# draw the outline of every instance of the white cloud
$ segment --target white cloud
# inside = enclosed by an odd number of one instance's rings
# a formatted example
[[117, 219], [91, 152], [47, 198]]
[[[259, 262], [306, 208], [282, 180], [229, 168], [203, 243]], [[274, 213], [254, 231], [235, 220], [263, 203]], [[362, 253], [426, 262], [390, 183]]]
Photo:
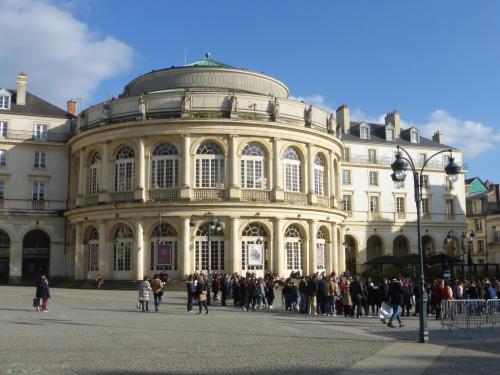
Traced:
[[302, 101], [313, 105], [335, 114], [336, 110], [328, 104], [326, 103], [325, 99], [322, 95], [318, 94], [314, 94], [316, 95], [301, 97], [303, 96], [289, 96], [290, 101], [291, 100]]
[[60, 106], [65, 106], [65, 102], [71, 98], [78, 98], [84, 101], [89, 99], [100, 82], [130, 68], [133, 57], [133, 50], [126, 44], [110, 36], [101, 36], [92, 31], [89, 26], [75, 19], [72, 14], [47, 1], [27, 0], [1, 0], [0, 25], [0, 35], [4, 35], [0, 48], [1, 73], [0, 86], [15, 88], [17, 75], [21, 70], [28, 75], [28, 90]]
[[430, 114], [428, 123], [418, 126], [428, 138], [436, 131], [440, 131], [443, 135], [443, 140], [445, 144], [452, 145], [462, 150], [464, 154], [469, 158], [473, 158], [490, 150], [495, 147], [500, 146], [500, 131], [497, 130], [482, 123], [469, 120], [460, 119], [453, 116], [444, 110], [436, 110]]

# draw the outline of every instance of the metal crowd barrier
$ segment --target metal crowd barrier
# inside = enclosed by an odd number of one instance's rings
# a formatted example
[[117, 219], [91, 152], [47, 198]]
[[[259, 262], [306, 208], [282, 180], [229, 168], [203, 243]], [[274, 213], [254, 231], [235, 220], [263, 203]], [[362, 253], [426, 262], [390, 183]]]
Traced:
[[465, 300], [443, 300], [441, 303], [441, 321], [442, 329], [446, 328], [450, 331], [454, 328], [463, 330], [469, 337], [471, 333], [478, 333], [484, 340], [483, 329], [493, 329], [496, 325], [500, 323], [500, 299], [491, 300], [487, 301], [478, 299], [467, 299]]

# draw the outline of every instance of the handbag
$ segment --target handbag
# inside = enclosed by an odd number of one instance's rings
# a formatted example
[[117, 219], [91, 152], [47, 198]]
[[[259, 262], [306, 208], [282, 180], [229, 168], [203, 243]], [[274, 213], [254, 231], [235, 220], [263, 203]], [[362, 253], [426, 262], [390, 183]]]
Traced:
[[163, 296], [163, 290], [160, 290], [158, 294], [160, 297]]
[[34, 297], [32, 306], [35, 308], [39, 306], [39, 298], [35, 298]]

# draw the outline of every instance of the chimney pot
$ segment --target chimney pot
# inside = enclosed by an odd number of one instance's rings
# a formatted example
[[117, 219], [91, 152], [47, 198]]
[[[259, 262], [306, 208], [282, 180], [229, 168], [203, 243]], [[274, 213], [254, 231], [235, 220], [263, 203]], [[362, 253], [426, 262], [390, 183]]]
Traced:
[[342, 104], [337, 108], [336, 113], [337, 124], [342, 128], [343, 132], [343, 133], [348, 134], [350, 131], [350, 118], [349, 109], [347, 105], [346, 104]]
[[67, 101], [67, 113], [73, 116], [76, 116], [77, 112], [77, 102], [73, 99], [69, 99], [71, 100]]
[[394, 111], [388, 113], [385, 117], [385, 125], [391, 124], [394, 126], [395, 130], [395, 139], [400, 138], [401, 129], [400, 126], [400, 114], [398, 110], [394, 110]]
[[432, 139], [433, 141], [440, 144], [442, 143], [442, 137], [441, 139], [442, 133], [441, 135], [440, 131], [437, 131], [433, 134]]
[[22, 106], [26, 105], [26, 95], [27, 77], [25, 73], [21, 72], [17, 77], [17, 85], [16, 104], [18, 105], [22, 105]]

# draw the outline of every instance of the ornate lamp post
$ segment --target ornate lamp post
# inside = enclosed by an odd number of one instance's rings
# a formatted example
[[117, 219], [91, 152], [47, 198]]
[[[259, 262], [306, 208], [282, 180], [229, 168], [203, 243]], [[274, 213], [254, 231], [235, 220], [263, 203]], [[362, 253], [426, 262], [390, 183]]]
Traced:
[[[208, 214], [209, 217], [207, 235], [206, 234], [208, 245], [208, 251], [207, 274], [207, 304], [210, 305], [211, 303], [210, 293], [211, 283], [211, 249], [212, 245], [211, 242], [211, 238], [212, 234], [216, 235], [220, 233], [222, 229], [222, 227], [220, 219], [214, 216], [212, 212]], [[192, 216], [189, 224], [191, 228], [195, 228], [196, 224]]]
[[414, 195], [417, 212], [417, 224], [418, 248], [420, 259], [420, 286], [419, 315], [419, 343], [425, 343], [429, 341], [429, 336], [427, 326], [427, 295], [425, 286], [424, 263], [424, 255], [422, 247], [421, 230], [421, 194], [423, 183], [422, 178], [422, 174], [429, 161], [435, 156], [446, 152], [450, 153], [449, 163], [445, 168], [445, 172], [452, 181], [456, 181], [460, 172], [460, 167], [454, 161], [451, 149], [444, 150], [436, 152], [426, 160], [420, 170], [418, 170], [415, 163], [408, 152], [401, 146], [398, 145], [396, 159], [391, 165], [393, 172], [391, 176], [393, 181], [400, 182], [405, 180], [406, 176], [406, 171], [409, 165], [413, 174], [414, 184]]

